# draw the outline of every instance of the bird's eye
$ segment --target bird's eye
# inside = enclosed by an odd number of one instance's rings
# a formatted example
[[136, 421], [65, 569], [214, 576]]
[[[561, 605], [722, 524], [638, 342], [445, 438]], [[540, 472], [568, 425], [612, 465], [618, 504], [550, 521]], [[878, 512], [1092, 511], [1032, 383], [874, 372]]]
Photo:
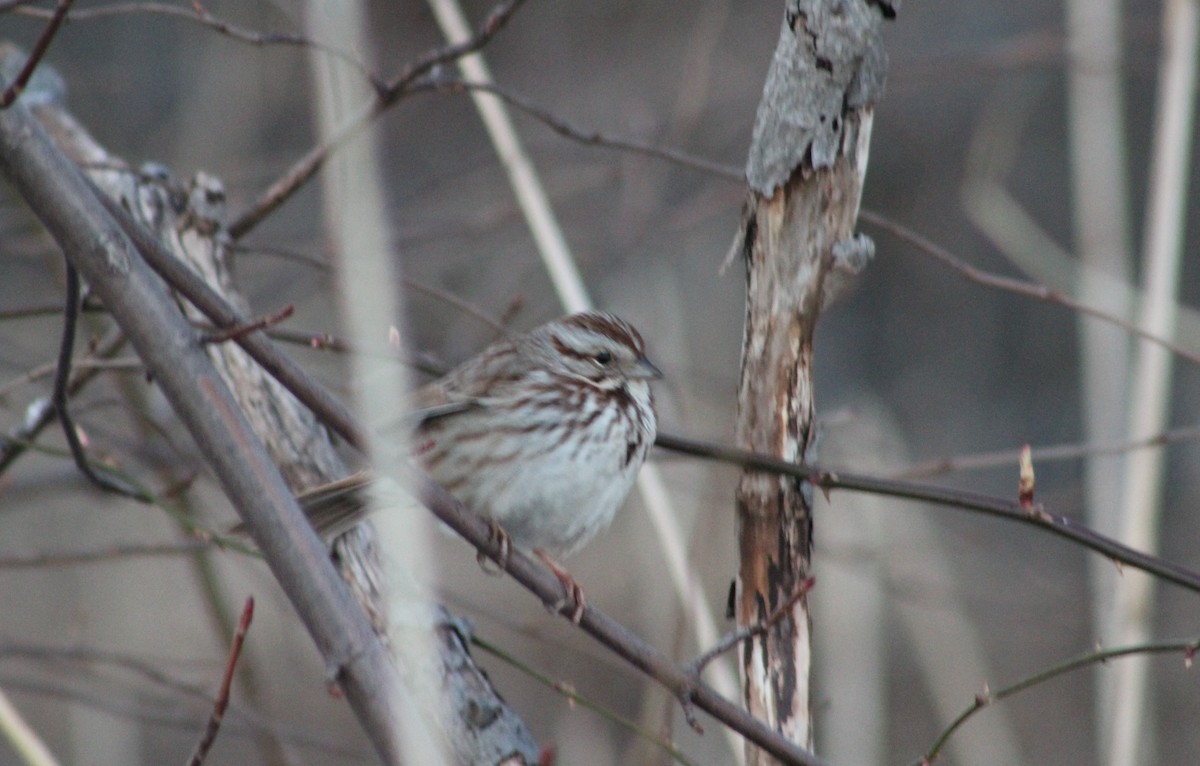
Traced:
[[612, 360], [612, 354], [608, 351], [601, 351], [596, 353], [593, 358], [596, 363], [601, 366], [607, 366]]

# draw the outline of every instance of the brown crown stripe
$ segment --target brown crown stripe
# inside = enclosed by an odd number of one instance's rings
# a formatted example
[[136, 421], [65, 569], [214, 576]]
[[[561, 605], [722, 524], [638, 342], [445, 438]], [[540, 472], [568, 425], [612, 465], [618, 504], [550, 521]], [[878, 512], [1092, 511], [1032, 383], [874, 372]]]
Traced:
[[597, 334], [608, 336], [631, 348], [640, 356], [644, 351], [644, 342], [640, 335], [632, 326], [610, 314], [586, 312], [569, 316], [564, 320], [565, 324], [572, 325]]

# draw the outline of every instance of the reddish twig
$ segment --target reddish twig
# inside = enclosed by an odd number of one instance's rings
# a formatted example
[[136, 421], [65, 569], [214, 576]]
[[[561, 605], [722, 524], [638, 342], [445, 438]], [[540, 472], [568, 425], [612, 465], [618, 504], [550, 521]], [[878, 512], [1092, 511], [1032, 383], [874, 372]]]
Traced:
[[292, 316], [294, 312], [293, 304], [288, 304], [275, 314], [260, 318], [256, 320], [227, 327], [202, 335], [199, 341], [204, 344], [217, 344], [236, 340], [252, 332], [265, 329], [274, 325], [279, 324]]
[[200, 766], [215, 739], [221, 725], [228, 704], [234, 671], [241, 652], [245, 637], [253, 617], [254, 603], [253, 597], [249, 597], [246, 601], [237, 630], [233, 638], [219, 691], [214, 703], [212, 712], [206, 728], [189, 761], [189, 766]]
[[[357, 351], [356, 347], [349, 340], [327, 333], [301, 331], [284, 328], [272, 328], [266, 332], [271, 339], [286, 343], [302, 345], [317, 351], [328, 351], [338, 353], [348, 353]], [[433, 377], [437, 377], [446, 373], [450, 367], [442, 360], [429, 352], [408, 351], [404, 358], [394, 357], [395, 359], [418, 371]]]
[[21, 94], [25, 89], [38, 64], [48, 49], [52, 40], [64, 21], [73, 0], [59, 0], [58, 4], [54, 10], [46, 27], [40, 35], [17, 77], [10, 83], [0, 95], [0, 109], [6, 109], [19, 98]]
[[273, 328], [266, 334], [273, 339], [292, 344], [299, 344], [314, 350], [347, 353], [354, 351], [354, 346], [348, 340], [327, 332], [313, 332], [283, 328]]

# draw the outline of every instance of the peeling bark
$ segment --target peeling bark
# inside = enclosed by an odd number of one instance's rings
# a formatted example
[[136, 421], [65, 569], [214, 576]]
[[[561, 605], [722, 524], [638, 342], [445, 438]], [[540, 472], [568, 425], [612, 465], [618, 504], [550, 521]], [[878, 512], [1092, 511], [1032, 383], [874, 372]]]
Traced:
[[[811, 460], [814, 437], [812, 366], [813, 336], [819, 313], [851, 275], [861, 269], [874, 251], [869, 239], [853, 235], [867, 163], [874, 104], [882, 94], [887, 63], [879, 35], [881, 19], [896, 5], [858, 0], [794, 0], [786, 4], [785, 19], [759, 107], [747, 168], [750, 187], [737, 248], [747, 267], [747, 304], [736, 438], [739, 446], [790, 460]], [[758, 624], [788, 600], [809, 576], [812, 539], [812, 486], [787, 478], [748, 470], [741, 478], [736, 495], [740, 561], [737, 608], [738, 626]], [[801, 746], [812, 748], [809, 688], [811, 628], [806, 597], [801, 599], [766, 634], [746, 641], [740, 655], [747, 709]], [[770, 756], [748, 745], [746, 758], [750, 764], [776, 763]]]

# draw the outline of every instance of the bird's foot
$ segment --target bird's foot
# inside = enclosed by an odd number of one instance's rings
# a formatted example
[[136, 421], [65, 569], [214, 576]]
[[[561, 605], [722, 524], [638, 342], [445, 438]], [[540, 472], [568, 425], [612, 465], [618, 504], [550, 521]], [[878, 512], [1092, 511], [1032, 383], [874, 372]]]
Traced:
[[498, 546], [499, 550], [496, 558], [497, 568], [492, 569], [488, 563], [489, 557], [481, 550], [477, 551], [477, 561], [482, 570], [486, 573], [495, 576], [500, 576], [507, 570], [511, 544], [511, 538], [496, 520], [489, 519], [489, 542]]
[[582, 587], [566, 569], [542, 550], [536, 548], [534, 552], [550, 569], [563, 586], [564, 590], [564, 597], [551, 606], [552, 611], [562, 613], [567, 606], [574, 605], [568, 616], [574, 624], [579, 624], [586, 606], [586, 601]]

